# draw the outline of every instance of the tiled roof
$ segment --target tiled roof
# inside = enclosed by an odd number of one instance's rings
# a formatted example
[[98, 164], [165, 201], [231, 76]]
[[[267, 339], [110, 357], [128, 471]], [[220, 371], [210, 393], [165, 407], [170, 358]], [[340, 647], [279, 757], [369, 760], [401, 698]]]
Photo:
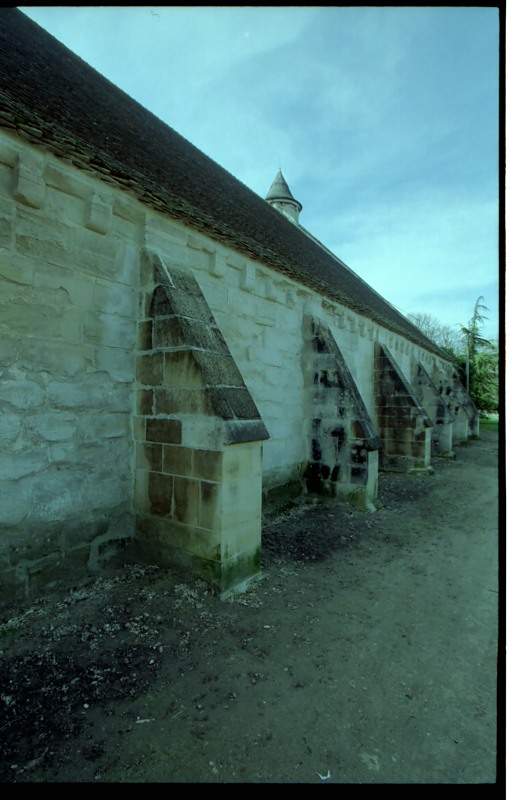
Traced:
[[3, 8], [0, 12], [0, 124], [83, 169], [93, 171], [101, 178], [133, 192], [142, 202], [197, 228], [205, 233], [328, 297], [342, 302], [358, 312], [444, 358], [445, 354], [410, 322], [332, 254], [172, 129], [114, 85], [17, 9]]

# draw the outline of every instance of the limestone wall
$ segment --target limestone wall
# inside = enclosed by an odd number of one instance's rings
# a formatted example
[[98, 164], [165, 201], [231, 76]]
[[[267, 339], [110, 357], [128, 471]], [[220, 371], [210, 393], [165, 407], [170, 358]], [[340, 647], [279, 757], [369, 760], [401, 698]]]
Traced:
[[55, 160], [46, 161], [13, 137], [0, 138], [0, 573], [3, 587], [26, 593], [30, 585], [46, 582], [100, 556], [106, 540], [132, 533], [132, 462], [131, 427], [134, 356], [137, 260], [135, 229], [127, 236], [127, 224], [113, 215], [110, 193], [100, 185], [82, 181], [78, 171], [58, 166]]
[[374, 394], [374, 344], [378, 341], [388, 346], [408, 378], [414, 363], [421, 362], [429, 372], [446, 364], [415, 345], [279, 273], [140, 203], [132, 194], [42, 150], [11, 133], [0, 130], [0, 568], [4, 584], [28, 585], [75, 564], [95, 559], [111, 536], [131, 535], [134, 476], [135, 353], [137, 335], [144, 336], [139, 296], [139, 259], [143, 247], [154, 247], [172, 264], [193, 271], [271, 437], [263, 443], [263, 485], [266, 489], [299, 477], [308, 457], [309, 440], [302, 363], [302, 321], [306, 306], [311, 305], [316, 317], [329, 327], [357, 385], [373, 423], [377, 422]]

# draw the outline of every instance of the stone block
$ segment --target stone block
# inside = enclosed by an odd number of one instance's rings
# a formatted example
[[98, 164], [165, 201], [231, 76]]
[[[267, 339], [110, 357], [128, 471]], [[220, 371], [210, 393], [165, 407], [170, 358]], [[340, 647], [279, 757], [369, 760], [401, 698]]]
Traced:
[[38, 208], [42, 207], [45, 201], [46, 189], [46, 185], [42, 174], [43, 162], [39, 159], [35, 159], [25, 153], [22, 155], [18, 155], [14, 172], [14, 198], [19, 202], [31, 207]]
[[136, 324], [134, 320], [106, 313], [86, 312], [84, 319], [83, 333], [85, 341], [95, 344], [130, 349], [134, 346], [136, 338]]
[[14, 229], [13, 220], [0, 215], [0, 248], [11, 248], [13, 240], [13, 233]]
[[241, 387], [245, 385], [241, 374], [232, 357], [228, 355], [209, 353], [195, 352], [195, 360], [200, 367], [205, 385], [214, 387], [223, 386]]
[[118, 241], [114, 263], [114, 279], [118, 282], [132, 286], [136, 285], [137, 277], [139, 271], [140, 265], [139, 249], [133, 243]]
[[112, 218], [112, 204], [104, 201], [97, 194], [93, 194], [88, 204], [86, 212], [86, 227], [103, 235], [107, 234], [111, 226]]
[[69, 298], [70, 302], [82, 308], [89, 309], [93, 307], [93, 298], [94, 284], [92, 279], [79, 275], [73, 270], [57, 266], [47, 263], [36, 268], [34, 275], [34, 287], [53, 289], [61, 289], [65, 290]]
[[157, 472], [167, 472], [168, 470], [163, 470], [163, 445], [158, 444], [138, 443], [136, 446], [136, 466], [138, 469], [143, 468]]
[[81, 441], [88, 442], [94, 442], [100, 439], [110, 439], [129, 436], [129, 415], [121, 413], [115, 414], [98, 412], [94, 414], [82, 414], [78, 419], [78, 433]]
[[85, 376], [82, 381], [66, 382], [51, 381], [48, 385], [47, 390], [49, 404], [57, 408], [68, 408], [101, 409], [114, 412], [118, 411], [131, 412], [131, 387], [126, 384], [113, 384], [106, 379], [105, 373], [92, 373]]
[[198, 526], [199, 508], [200, 482], [193, 479], [178, 477], [174, 477], [173, 486], [173, 498], [172, 515], [175, 520], [189, 525]]
[[0, 508], [0, 529], [4, 527], [17, 525], [27, 518], [31, 510], [31, 495], [32, 481], [30, 478], [18, 480], [11, 479], [12, 475], [9, 475], [9, 479], [0, 481], [0, 495], [1, 499]]
[[[224, 449], [223, 456], [223, 478], [230, 481], [246, 479], [260, 479], [262, 470], [262, 456], [263, 447], [261, 443], [252, 443], [248, 444], [233, 445]], [[210, 476], [203, 476], [207, 478]]]
[[215, 277], [223, 277], [225, 270], [225, 260], [222, 255], [216, 250], [211, 256], [209, 267], [209, 273]]
[[163, 472], [169, 474], [183, 476], [191, 476], [193, 472], [192, 465], [194, 451], [190, 448], [166, 445], [163, 445]]
[[98, 370], [107, 372], [112, 380], [121, 383], [133, 383], [135, 374], [135, 356], [132, 350], [122, 350], [121, 348], [101, 347], [94, 348], [94, 361], [95, 365]]
[[153, 353], [136, 356], [136, 378], [139, 383], [146, 385], [158, 385], [162, 383], [164, 375], [163, 369], [164, 361], [164, 357], [163, 353]]
[[26, 259], [8, 250], [1, 249], [0, 252], [0, 278], [20, 286], [28, 286], [33, 284], [35, 267], [33, 259]]
[[217, 483], [210, 483], [202, 481], [200, 487], [199, 525], [203, 528], [220, 531], [221, 523], [221, 486]]
[[164, 355], [164, 367], [162, 383], [166, 386], [196, 389], [201, 389], [204, 385], [201, 371], [201, 367], [197, 362], [197, 357], [199, 354], [186, 351], [166, 352]]
[[265, 425], [262, 420], [230, 420], [226, 422], [224, 430], [224, 444], [229, 445], [248, 442], [262, 441], [269, 438], [269, 434]]
[[90, 345], [72, 344], [57, 342], [49, 342], [39, 338], [23, 339], [20, 343], [20, 350], [19, 365], [37, 371], [44, 370], [55, 376], [74, 376], [78, 373], [84, 373], [95, 364], [94, 348]]
[[132, 426], [133, 436], [135, 441], [146, 441], [146, 417], [142, 416], [133, 416], [132, 421]]
[[75, 415], [67, 414], [63, 412], [43, 412], [26, 418], [28, 429], [44, 440], [52, 442], [65, 441], [71, 439], [74, 435], [77, 428], [77, 421]]
[[231, 406], [227, 397], [228, 388], [215, 388], [211, 387], [206, 390], [206, 396], [212, 413], [224, 420], [230, 420], [234, 418], [234, 414]]
[[6, 338], [4, 334], [0, 339], [0, 366], [9, 366], [15, 362], [17, 358], [19, 343], [13, 339]]
[[247, 262], [242, 272], [241, 281], [240, 285], [242, 290], [249, 292], [254, 292], [256, 287], [256, 275], [255, 266], [252, 262]]
[[150, 472], [146, 466], [145, 468], [138, 468], [135, 470], [134, 493], [134, 500], [136, 512], [143, 512], [148, 513], [150, 508], [148, 488]]
[[145, 390], [147, 389], [137, 391], [136, 398], [136, 410], [139, 415], [146, 415], [150, 416], [153, 415], [154, 397], [154, 392], [151, 390]]
[[27, 452], [0, 453], [0, 480], [16, 480], [22, 477], [40, 472], [48, 466], [48, 457], [45, 449], [35, 449]]
[[179, 413], [200, 414], [206, 414], [210, 412], [210, 407], [206, 390], [178, 388], [162, 389], [157, 388], [155, 391], [155, 412], [157, 415], [162, 414], [175, 414]]
[[178, 420], [173, 420], [158, 418], [153, 419], [148, 419], [146, 425], [146, 439], [150, 442], [156, 442], [166, 444], [181, 444], [181, 422]]
[[132, 320], [136, 316], [137, 299], [137, 295], [134, 290], [124, 285], [109, 283], [101, 283], [97, 282], [94, 289], [93, 305], [96, 310], [100, 312], [126, 317]]
[[[35, 299], [33, 304], [9, 303], [4, 302], [0, 307], [0, 324], [10, 331], [22, 336], [34, 336], [36, 331], [39, 338], [61, 338], [71, 342], [79, 343], [81, 334], [81, 318], [77, 310], [72, 309], [68, 310], [58, 309], [44, 305], [39, 305]], [[4, 300], [3, 296], [0, 301]]]
[[162, 516], [166, 516], [170, 514], [171, 508], [172, 493], [174, 482], [174, 478], [170, 476], [155, 472], [149, 472], [148, 481], [148, 487], [149, 507], [150, 513]]
[[224, 462], [224, 457], [222, 452], [203, 450], [193, 450], [193, 475], [204, 480], [215, 481], [220, 481], [222, 478], [222, 469]]
[[139, 350], [151, 350], [153, 345], [153, 321], [150, 319], [138, 323], [137, 340], [137, 346]]
[[102, 475], [98, 473], [86, 476], [81, 487], [81, 495], [84, 505], [94, 510], [99, 509], [112, 509], [118, 506], [132, 495], [129, 477], [122, 474], [116, 474], [111, 466], [111, 476], [107, 474]]
[[140, 547], [139, 552], [144, 553], [151, 562], [182, 569], [188, 575], [195, 574], [208, 579], [212, 572], [211, 563], [216, 570], [216, 559], [220, 557], [220, 549], [218, 536], [213, 536], [212, 532], [194, 526], [186, 525], [168, 519], [139, 515], [136, 523], [137, 529], [136, 540]]
[[5, 448], [15, 442], [22, 428], [22, 421], [19, 415], [8, 413], [2, 413], [0, 416], [0, 450]]
[[246, 388], [225, 388], [222, 390], [218, 390], [223, 392], [225, 398], [229, 404], [234, 416], [240, 419], [260, 419], [260, 414], [249, 392]]

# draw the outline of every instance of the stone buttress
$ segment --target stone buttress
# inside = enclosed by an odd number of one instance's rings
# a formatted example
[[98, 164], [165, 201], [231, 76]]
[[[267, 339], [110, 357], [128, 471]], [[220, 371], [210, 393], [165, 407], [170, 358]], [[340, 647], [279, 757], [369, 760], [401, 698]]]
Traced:
[[432, 440], [434, 455], [451, 458], [455, 455], [452, 449], [453, 441], [453, 424], [455, 417], [447, 396], [442, 387], [438, 388], [423, 365], [419, 361], [415, 366], [415, 376], [413, 384], [418, 398], [423, 408], [427, 410], [429, 416], [433, 423]]
[[432, 421], [419, 401], [414, 388], [406, 378], [387, 347], [377, 342], [375, 354], [375, 388], [378, 420], [382, 444], [380, 467], [392, 471], [419, 470], [430, 470]]
[[262, 441], [268, 438], [268, 433], [199, 286], [193, 274], [167, 265], [156, 252], [145, 249], [142, 260], [142, 319], [139, 325], [139, 354], [137, 358], [137, 405], [134, 427], [136, 443], [136, 544], [139, 554], [160, 564], [182, 567], [209, 580], [223, 593], [245, 586], [260, 570], [262, 468]]
[[310, 451], [304, 477], [306, 491], [333, 496], [346, 497], [362, 509], [375, 510], [374, 502], [377, 496], [378, 451], [380, 442], [354, 380], [328, 327], [319, 320], [309, 315], [304, 315], [304, 355], [303, 362], [307, 405], [307, 423], [311, 429], [309, 437]]
[[460, 380], [456, 369], [449, 372], [437, 371], [434, 383], [438, 386], [437, 390], [454, 419], [453, 426], [453, 443], [460, 444], [466, 442], [470, 438], [479, 438], [479, 424], [480, 416], [477, 408]]

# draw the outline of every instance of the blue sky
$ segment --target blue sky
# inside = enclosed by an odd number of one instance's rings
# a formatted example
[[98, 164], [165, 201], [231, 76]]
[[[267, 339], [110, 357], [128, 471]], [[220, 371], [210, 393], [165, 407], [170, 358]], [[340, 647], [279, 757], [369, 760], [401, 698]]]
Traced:
[[265, 195], [279, 166], [303, 207], [300, 222], [403, 313], [424, 311], [453, 326], [468, 322], [476, 297], [483, 295], [491, 312], [483, 334], [497, 336], [498, 287], [498, 11], [491, 8], [257, 7], [21, 8], [26, 14], [261, 196]]

